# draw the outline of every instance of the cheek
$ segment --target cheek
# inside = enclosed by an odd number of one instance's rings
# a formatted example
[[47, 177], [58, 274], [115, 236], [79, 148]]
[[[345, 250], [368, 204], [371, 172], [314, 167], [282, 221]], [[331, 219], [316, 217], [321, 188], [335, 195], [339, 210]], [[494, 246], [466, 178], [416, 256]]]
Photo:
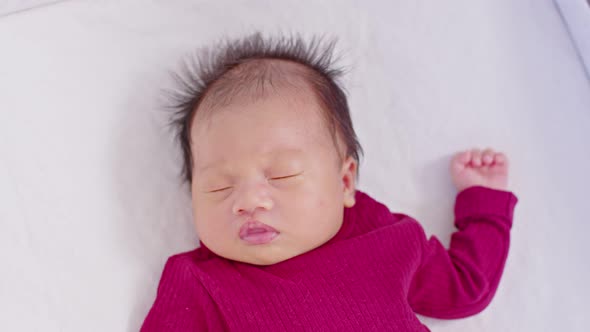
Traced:
[[322, 197], [320, 197], [317, 201], [317, 208], [320, 209], [324, 209], [328, 205], [326, 199]]
[[329, 216], [334, 208], [334, 195], [321, 190], [316, 190], [313, 194], [309, 193], [304, 195], [305, 199], [301, 199], [295, 200], [295, 204], [293, 204], [293, 211], [306, 220], [322, 220]]
[[[302, 192], [298, 192], [298, 199], [294, 199], [297, 205], [305, 205], [300, 207], [312, 215], [318, 213], [321, 214], [326, 209], [333, 209], [340, 196], [339, 195], [340, 189], [336, 180], [337, 176], [333, 174], [322, 173], [321, 176], [317, 176], [313, 178], [309, 178]], [[304, 201], [299, 197], [305, 197]], [[298, 200], [301, 203], [297, 203]]]
[[[224, 216], [220, 214], [219, 210], [214, 207], [208, 205], [201, 202], [197, 202], [197, 204], [193, 204], [193, 213], [194, 223], [197, 230], [199, 236], [208, 237], [208, 238], [215, 237], [219, 234], [223, 234], [223, 224]], [[211, 222], [213, 221], [220, 221], [218, 222]]]

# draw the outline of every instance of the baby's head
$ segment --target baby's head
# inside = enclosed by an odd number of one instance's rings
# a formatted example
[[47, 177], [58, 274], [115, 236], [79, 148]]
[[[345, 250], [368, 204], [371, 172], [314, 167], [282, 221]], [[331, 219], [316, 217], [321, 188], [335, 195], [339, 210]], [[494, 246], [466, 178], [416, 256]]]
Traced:
[[[355, 205], [355, 186], [358, 174], [359, 157], [362, 151], [351, 122], [346, 97], [336, 80], [343, 70], [331, 68], [334, 41], [321, 46], [321, 39], [314, 39], [307, 45], [300, 38], [264, 39], [258, 33], [239, 40], [227, 41], [206, 52], [200, 53], [196, 64], [189, 72], [173, 123], [176, 127], [184, 158], [183, 174], [191, 189], [195, 226], [202, 243], [219, 256], [238, 261], [259, 265], [274, 264], [312, 250], [330, 240], [342, 226], [344, 209]], [[255, 235], [256, 230], [247, 231], [247, 225], [277, 230]]]

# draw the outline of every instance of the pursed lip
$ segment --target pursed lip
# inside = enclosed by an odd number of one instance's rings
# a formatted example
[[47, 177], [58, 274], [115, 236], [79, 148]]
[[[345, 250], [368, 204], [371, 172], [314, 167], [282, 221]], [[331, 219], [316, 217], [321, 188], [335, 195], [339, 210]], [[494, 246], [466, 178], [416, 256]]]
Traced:
[[278, 230], [257, 220], [249, 220], [240, 227], [239, 234], [240, 238], [242, 238], [248, 235], [253, 233], [257, 233], [265, 231], [280, 233]]

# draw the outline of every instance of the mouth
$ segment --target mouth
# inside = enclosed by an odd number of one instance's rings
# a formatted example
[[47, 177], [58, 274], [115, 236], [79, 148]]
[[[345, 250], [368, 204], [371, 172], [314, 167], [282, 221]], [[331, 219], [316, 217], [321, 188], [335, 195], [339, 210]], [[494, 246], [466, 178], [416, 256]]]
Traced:
[[239, 233], [240, 238], [247, 243], [255, 245], [268, 243], [275, 239], [279, 234], [280, 232], [270, 226], [260, 222], [256, 220], [250, 220], [241, 226]]

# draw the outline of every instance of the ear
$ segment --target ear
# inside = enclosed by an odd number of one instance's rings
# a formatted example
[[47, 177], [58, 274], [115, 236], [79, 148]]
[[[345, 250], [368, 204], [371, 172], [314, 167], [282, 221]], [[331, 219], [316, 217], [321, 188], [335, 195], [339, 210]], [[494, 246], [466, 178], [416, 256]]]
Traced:
[[343, 201], [345, 207], [350, 207], [354, 206], [355, 202], [355, 190], [356, 182], [357, 162], [349, 155], [343, 163], [340, 175], [342, 181], [343, 187]]

